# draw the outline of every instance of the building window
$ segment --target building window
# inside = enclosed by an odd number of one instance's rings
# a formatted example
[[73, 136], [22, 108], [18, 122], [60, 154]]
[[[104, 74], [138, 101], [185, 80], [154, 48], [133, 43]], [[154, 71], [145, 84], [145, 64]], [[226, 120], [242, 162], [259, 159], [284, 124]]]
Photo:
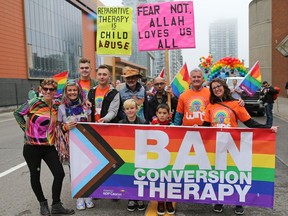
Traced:
[[78, 60], [82, 55], [82, 12], [66, 1], [51, 0], [47, 1], [26, 0], [24, 1], [25, 17], [26, 43], [28, 56], [27, 54], [28, 76], [30, 78], [46, 78], [51, 77], [59, 72], [68, 70], [70, 79], [77, 77]]

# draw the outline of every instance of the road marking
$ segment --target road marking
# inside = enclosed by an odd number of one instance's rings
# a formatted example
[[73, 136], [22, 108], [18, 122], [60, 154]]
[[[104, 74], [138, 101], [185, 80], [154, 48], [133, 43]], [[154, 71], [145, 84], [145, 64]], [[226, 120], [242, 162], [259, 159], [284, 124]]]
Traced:
[[19, 169], [27, 164], [25, 163], [27, 162], [24, 162], [11, 168], [6, 171], [5, 171], [1, 173], [0, 174], [0, 178], [1, 178], [17, 170], [18, 169]]
[[8, 121], [15, 120], [15, 118], [11, 118], [9, 119], [1, 120], [0, 123]]

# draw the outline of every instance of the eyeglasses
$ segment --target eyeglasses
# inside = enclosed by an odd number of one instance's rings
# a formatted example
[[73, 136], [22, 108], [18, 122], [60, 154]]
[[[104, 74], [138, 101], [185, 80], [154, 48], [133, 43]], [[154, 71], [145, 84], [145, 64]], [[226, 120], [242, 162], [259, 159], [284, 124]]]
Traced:
[[49, 90], [51, 92], [55, 91], [55, 88], [50, 88], [42, 87], [43, 91], [47, 92]]
[[161, 86], [165, 85], [165, 83], [154, 83], [155, 86]]
[[218, 88], [222, 87], [222, 85], [218, 85], [214, 87], [213, 86], [212, 90], [216, 90]]
[[86, 69], [86, 70], [90, 68], [91, 67], [80, 67], [81, 70]]

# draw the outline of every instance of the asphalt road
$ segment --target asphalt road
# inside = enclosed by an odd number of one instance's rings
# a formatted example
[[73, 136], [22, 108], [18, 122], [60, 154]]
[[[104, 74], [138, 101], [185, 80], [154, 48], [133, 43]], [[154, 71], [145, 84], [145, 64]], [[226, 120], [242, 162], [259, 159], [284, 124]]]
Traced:
[[[11, 113], [0, 114], [0, 194], [0, 216], [10, 216], [39, 215], [39, 205], [30, 187], [29, 172], [22, 155], [23, 139], [23, 134], [14, 119]], [[288, 215], [288, 192], [287, 194], [288, 186], [288, 154], [287, 139], [288, 123], [275, 117], [274, 124], [280, 126], [277, 136], [277, 157], [276, 164], [275, 195], [274, 210], [252, 207], [246, 207], [245, 211], [247, 215], [280, 215]], [[127, 201], [123, 200], [118, 201], [104, 200], [94, 200], [95, 204], [95, 208], [83, 211], [76, 211], [76, 215], [81, 215], [85, 216], [92, 215], [110, 216], [123, 215], [157, 215], [155, 214], [136, 211], [132, 213], [127, 212], [126, 207]], [[193, 215], [220, 215], [213, 212], [211, 205], [187, 204], [177, 203], [177, 210], [176, 215], [180, 216]], [[75, 200], [71, 199], [70, 187], [69, 170], [67, 166], [64, 166], [66, 175], [63, 186], [62, 195], [62, 201], [66, 207], [75, 208]], [[42, 167], [41, 179], [44, 192], [51, 205], [51, 190], [52, 176], [45, 164]], [[233, 207], [225, 206], [224, 211], [221, 215], [233, 215]], [[256, 120], [263, 123], [266, 119], [263, 117], [252, 117]]]

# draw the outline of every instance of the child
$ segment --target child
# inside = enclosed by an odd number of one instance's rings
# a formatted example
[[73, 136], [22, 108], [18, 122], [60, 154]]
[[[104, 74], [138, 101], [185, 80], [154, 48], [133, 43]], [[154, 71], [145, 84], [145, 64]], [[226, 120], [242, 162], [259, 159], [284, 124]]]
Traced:
[[[152, 120], [151, 124], [154, 125], [173, 125], [169, 119], [169, 112], [170, 110], [168, 105], [166, 104], [159, 104], [156, 109], [156, 114], [157, 118]], [[165, 213], [165, 209], [164, 202], [158, 202], [158, 204], [157, 211], [158, 215], [164, 215]], [[174, 214], [175, 212], [172, 202], [166, 202], [166, 209], [168, 214]]]
[[[123, 119], [119, 121], [119, 123], [126, 124], [146, 124], [146, 120], [140, 118], [136, 116], [137, 110], [138, 112], [138, 107], [136, 101], [133, 99], [127, 99], [123, 104], [123, 108], [126, 115], [127, 116]], [[139, 211], [143, 211], [145, 210], [145, 206], [143, 201], [134, 200], [130, 200], [128, 201], [127, 210], [131, 212], [135, 211], [136, 208], [136, 206]]]

